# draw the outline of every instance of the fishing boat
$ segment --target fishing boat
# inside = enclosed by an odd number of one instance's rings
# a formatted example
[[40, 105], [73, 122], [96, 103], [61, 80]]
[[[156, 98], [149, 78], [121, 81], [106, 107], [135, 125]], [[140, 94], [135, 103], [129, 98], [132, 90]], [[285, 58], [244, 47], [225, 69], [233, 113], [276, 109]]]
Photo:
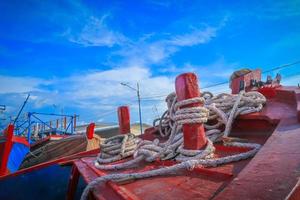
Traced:
[[[1, 138], [0, 149], [1, 167], [0, 176], [2, 176], [19, 171], [20, 170], [41, 164], [59, 160], [66, 160], [79, 154], [88, 152], [91, 153], [97, 153], [99, 150], [99, 145], [101, 138], [103, 138], [118, 134], [118, 126], [113, 126], [97, 127], [94, 122], [89, 124], [89, 125], [81, 127], [74, 133], [76, 125], [76, 121], [71, 120], [72, 125], [67, 125], [67, 119], [65, 114], [63, 129], [58, 129], [59, 125], [57, 119], [56, 127], [52, 128], [50, 122], [48, 129], [43, 126], [36, 125], [28, 126], [24, 129], [28, 134], [21, 134], [19, 133], [22, 126], [11, 124], [3, 131], [3, 135]], [[29, 115], [33, 116], [38, 113], [30, 113]], [[46, 124], [38, 118], [42, 124]], [[68, 127], [72, 127], [71, 132]], [[22, 123], [23, 126], [26, 123]], [[33, 121], [29, 119], [28, 121]]]
[[1, 199], [106, 199], [267, 199], [300, 199], [299, 173], [300, 159], [299, 145], [300, 141], [300, 88], [296, 86], [284, 86], [280, 84], [281, 76], [277, 75], [274, 79], [268, 78], [266, 82], [261, 80], [261, 69], [255, 70], [240, 70], [234, 73], [230, 79], [231, 94], [221, 94], [215, 95], [209, 92], [200, 91], [197, 76], [193, 73], [185, 73], [178, 76], [175, 81], [175, 92], [167, 96], [166, 101], [168, 109], [151, 127], [145, 130], [143, 134], [137, 137], [130, 133], [130, 118], [128, 106], [123, 106], [118, 109], [120, 135], [109, 137], [101, 142], [99, 154], [89, 154], [63, 162], [56, 162], [36, 168], [28, 168], [16, 173], [0, 178], [0, 195]]

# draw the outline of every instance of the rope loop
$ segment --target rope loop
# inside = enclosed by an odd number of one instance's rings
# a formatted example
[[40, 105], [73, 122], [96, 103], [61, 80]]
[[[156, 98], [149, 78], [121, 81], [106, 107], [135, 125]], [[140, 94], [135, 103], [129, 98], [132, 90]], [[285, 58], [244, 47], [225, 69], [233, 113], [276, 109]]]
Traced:
[[130, 133], [129, 134], [125, 134], [114, 136], [105, 140], [101, 145], [100, 143], [100, 151], [101, 151], [97, 159], [98, 164], [104, 164], [114, 162], [130, 156], [133, 155], [141, 139], [137, 137], [134, 134]]
[[[198, 166], [207, 167], [212, 167], [253, 157], [257, 153], [260, 148], [261, 144], [236, 142], [228, 137], [231, 130], [234, 119], [239, 115], [261, 111], [266, 102], [266, 98], [258, 92], [253, 91], [246, 93], [243, 91], [236, 95], [222, 93], [215, 96], [209, 92], [203, 92], [201, 97], [197, 97], [181, 101], [177, 101], [176, 93], [169, 94], [166, 99], [168, 109], [164, 113], [160, 119], [156, 119], [155, 123], [159, 121], [159, 129], [162, 137], [168, 137], [167, 141], [161, 142], [157, 139], [153, 141], [142, 140], [132, 134], [115, 136], [106, 140], [103, 144], [100, 145], [101, 152], [95, 162], [95, 167], [99, 169], [110, 170], [117, 170], [132, 167], [142, 161], [152, 162], [158, 159], [163, 160], [173, 159], [178, 162], [177, 164], [148, 171], [125, 174], [121, 173], [114, 173], [97, 178], [86, 187], [81, 197], [82, 200], [87, 199], [89, 191], [100, 183], [111, 180], [135, 179], [139, 179], [170, 174], [174, 174], [180, 169], [191, 170]], [[191, 150], [183, 148], [183, 140], [182, 125], [187, 124], [192, 124], [194, 123], [203, 123], [204, 125], [207, 138], [207, 144], [204, 150]], [[224, 145], [250, 149], [249, 151], [219, 158], [214, 158], [215, 149], [213, 143], [222, 141]], [[105, 164], [114, 162], [133, 155], [133, 159], [117, 164]], [[196, 106], [190, 107], [184, 107], [195, 103]]]

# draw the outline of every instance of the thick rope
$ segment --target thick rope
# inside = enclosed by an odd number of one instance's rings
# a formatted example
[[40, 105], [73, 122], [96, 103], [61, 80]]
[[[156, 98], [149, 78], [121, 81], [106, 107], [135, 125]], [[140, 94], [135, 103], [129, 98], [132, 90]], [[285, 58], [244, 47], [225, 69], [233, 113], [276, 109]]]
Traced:
[[[160, 130], [162, 136], [169, 136], [169, 140], [161, 144], [157, 139], [153, 141], [142, 140], [138, 142], [135, 150], [129, 150], [128, 153], [134, 151], [133, 159], [122, 163], [110, 165], [103, 165], [101, 164], [111, 162], [124, 157], [124, 150], [114, 151], [121, 154], [112, 157], [116, 159], [109, 158], [104, 162], [98, 157], [95, 163], [96, 169], [115, 170], [131, 167], [143, 160], [151, 163], [157, 159], [165, 160], [170, 159], [174, 159], [179, 162], [178, 164], [149, 171], [126, 174], [112, 174], [100, 177], [91, 182], [85, 189], [82, 195], [81, 199], [86, 199], [89, 191], [100, 183], [111, 180], [136, 179], [173, 174], [180, 170], [185, 169], [190, 170], [197, 166], [212, 167], [253, 157], [259, 149], [261, 145], [252, 143], [229, 142], [224, 144], [228, 146], [242, 147], [252, 149], [246, 152], [234, 155], [218, 158], [212, 158], [215, 150], [213, 143], [225, 137], [227, 137], [231, 129], [233, 121], [239, 114], [245, 114], [260, 111], [266, 100], [264, 96], [257, 92], [252, 92], [246, 93], [242, 92], [238, 95], [220, 94], [215, 97], [210, 93], [206, 92], [202, 97], [193, 98], [178, 102], [175, 93], [170, 94], [166, 99], [168, 108], [160, 120]], [[192, 150], [184, 149], [183, 144], [183, 135], [181, 131], [183, 124], [192, 124], [195, 123], [204, 123], [208, 142], [204, 150]], [[196, 107], [179, 109], [183, 106], [195, 103], [204, 104], [204, 107]], [[223, 132], [221, 127], [225, 125], [225, 129]], [[122, 145], [118, 144], [117, 146], [125, 146], [123, 141]], [[166, 133], [161, 131], [167, 129]]]
[[100, 143], [100, 149], [101, 151], [97, 159], [97, 163], [100, 164], [104, 164], [114, 162], [130, 156], [133, 155], [136, 149], [138, 144], [141, 139], [135, 136], [134, 134], [128, 133], [129, 134], [125, 134], [114, 136], [105, 140], [101, 145]]

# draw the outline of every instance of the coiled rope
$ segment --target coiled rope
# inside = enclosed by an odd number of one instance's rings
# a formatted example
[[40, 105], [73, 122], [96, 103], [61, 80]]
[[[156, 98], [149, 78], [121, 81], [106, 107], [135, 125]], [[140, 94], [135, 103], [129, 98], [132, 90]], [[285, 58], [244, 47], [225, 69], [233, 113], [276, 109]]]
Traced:
[[137, 146], [141, 139], [137, 137], [136, 138], [134, 134], [131, 133], [127, 133], [129, 134], [125, 134], [114, 136], [105, 140], [102, 144], [100, 144], [101, 153], [99, 155], [97, 159], [97, 163], [102, 164], [104, 164], [114, 162], [130, 156], [135, 152]]
[[[129, 145], [123, 144], [129, 141], [128, 139], [124, 140], [125, 136], [119, 136], [124, 138], [121, 143], [107, 142], [119, 148], [112, 153], [108, 153], [114, 148], [107, 148], [102, 154], [103, 148], [95, 163], [95, 167], [99, 169], [110, 170], [116, 170], [131, 167], [143, 160], [151, 163], [157, 159], [163, 160], [174, 159], [179, 162], [178, 164], [149, 171], [126, 174], [121, 173], [117, 174], [111, 174], [97, 178], [87, 185], [80, 199], [86, 199], [88, 194], [91, 189], [101, 183], [111, 180], [138, 179], [173, 174], [180, 170], [185, 169], [190, 170], [197, 166], [212, 167], [249, 158], [255, 155], [260, 148], [260, 144], [224, 141], [224, 145], [238, 147], [242, 147], [252, 149], [246, 152], [219, 158], [213, 158], [215, 149], [213, 143], [228, 137], [233, 121], [238, 115], [261, 111], [266, 100], [262, 94], [255, 92], [250, 92], [246, 93], [242, 91], [239, 95], [221, 94], [214, 97], [210, 92], [203, 92], [201, 97], [193, 98], [178, 102], [175, 93], [171, 93], [166, 99], [168, 109], [159, 120], [159, 129], [162, 137], [170, 136], [166, 142], [161, 143], [156, 138], [154, 141], [142, 140], [137, 141], [135, 150]], [[182, 124], [192, 124], [194, 123], [204, 123], [208, 142], [204, 150], [192, 150], [184, 149], [183, 144]], [[103, 163], [113, 162], [130, 154], [133, 154], [133, 159], [122, 163], [103, 165]], [[190, 108], [182, 108], [180, 107], [196, 103], [205, 105], [203, 107], [199, 106]]]

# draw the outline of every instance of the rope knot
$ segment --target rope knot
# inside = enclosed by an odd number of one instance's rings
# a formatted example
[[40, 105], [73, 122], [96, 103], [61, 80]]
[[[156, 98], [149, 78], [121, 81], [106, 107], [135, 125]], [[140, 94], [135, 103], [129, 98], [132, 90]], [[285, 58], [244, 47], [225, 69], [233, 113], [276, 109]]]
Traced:
[[189, 104], [199, 103], [203, 104], [205, 100], [203, 97], [194, 97], [196, 98], [192, 98], [177, 102], [175, 105], [175, 114], [173, 118], [173, 119], [177, 124], [178, 125], [188, 124], [199, 123], [206, 123], [208, 119], [209, 115], [209, 110], [206, 108], [201, 106], [197, 106], [188, 108], [181, 108], [182, 106], [191, 105]]

